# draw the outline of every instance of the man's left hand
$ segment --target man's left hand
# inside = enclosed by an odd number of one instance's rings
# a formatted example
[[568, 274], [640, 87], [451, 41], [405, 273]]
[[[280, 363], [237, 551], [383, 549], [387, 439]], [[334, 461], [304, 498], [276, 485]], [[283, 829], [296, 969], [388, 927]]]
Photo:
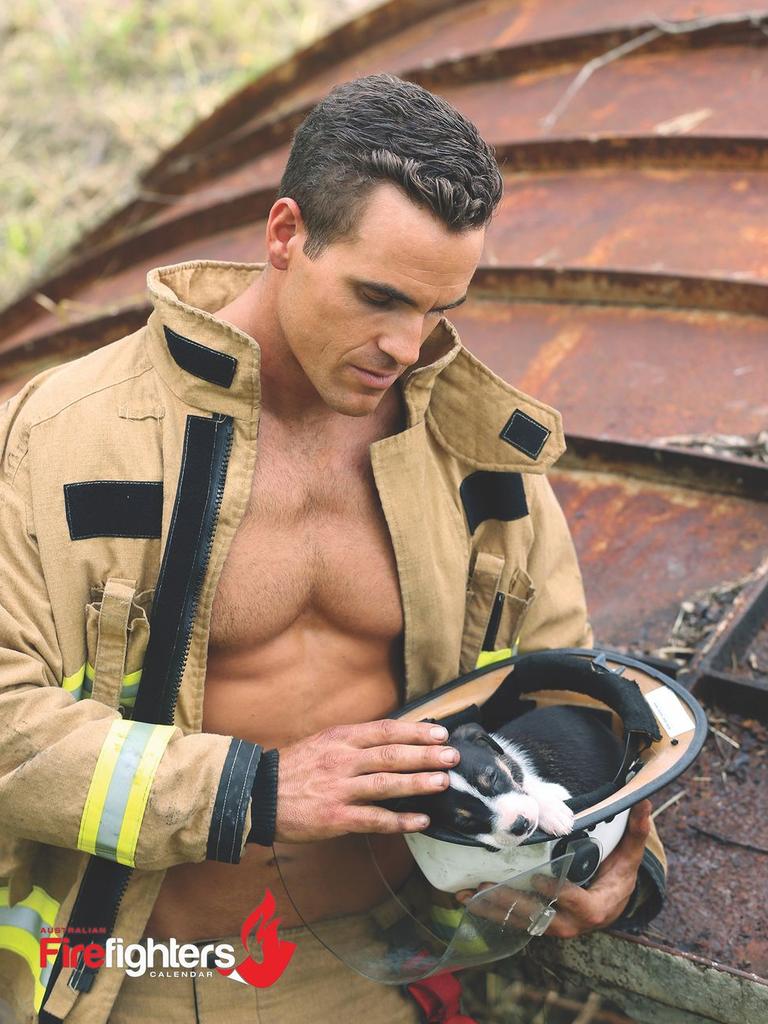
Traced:
[[[589, 890], [565, 881], [557, 896], [556, 915], [546, 932], [549, 937], [571, 938], [610, 926], [624, 911], [635, 887], [638, 870], [650, 829], [651, 802], [644, 799], [632, 808], [622, 840], [601, 865]], [[537, 891], [554, 899], [559, 881], [550, 877], [536, 875], [533, 881]], [[464, 890], [455, 895], [462, 904], [473, 895], [472, 890]], [[479, 889], [491, 888], [494, 883], [484, 883]], [[514, 890], [505, 890], [512, 894]]]

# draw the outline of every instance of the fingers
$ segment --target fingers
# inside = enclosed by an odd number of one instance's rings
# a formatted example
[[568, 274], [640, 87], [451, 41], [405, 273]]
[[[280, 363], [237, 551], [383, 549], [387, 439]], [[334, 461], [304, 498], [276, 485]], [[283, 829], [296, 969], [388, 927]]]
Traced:
[[458, 763], [460, 756], [456, 750], [442, 745], [449, 735], [443, 727], [428, 723], [401, 722], [397, 720], [384, 719], [374, 722], [330, 728], [317, 735], [328, 749], [331, 759], [345, 758], [351, 774], [382, 772], [411, 772], [445, 769]]
[[650, 827], [650, 801], [642, 801], [631, 811], [623, 839], [601, 865], [592, 885], [586, 889], [566, 881], [557, 895], [557, 879], [541, 875], [533, 876], [533, 884], [537, 891], [550, 898], [557, 896], [557, 914], [547, 934], [560, 938], [570, 938], [611, 925], [624, 910], [634, 889], [638, 870]]
[[633, 806], [628, 819], [627, 826], [621, 841], [601, 865], [594, 887], [609, 875], [620, 874], [632, 879], [632, 886], [642, 859], [651, 824], [651, 804], [649, 800], [644, 800]]
[[363, 748], [374, 747], [391, 744], [423, 744], [428, 745], [445, 742], [448, 737], [448, 732], [444, 727], [424, 722], [408, 722], [395, 719], [383, 719], [372, 722], [335, 727], [326, 731], [329, 736], [342, 740], [352, 746]]
[[384, 834], [409, 833], [421, 831], [429, 826], [430, 820], [427, 815], [404, 812], [393, 812], [380, 807], [370, 806], [350, 806], [345, 809], [340, 823], [343, 827], [343, 831], [353, 833], [375, 833]]
[[444, 771], [458, 763], [461, 755], [453, 748], [440, 745], [424, 746], [397, 744], [390, 744], [361, 750], [353, 760], [355, 770], [360, 773], [385, 772], [418, 772], [438, 769]]
[[549, 900], [557, 899], [557, 911], [570, 912], [578, 916], [589, 914], [590, 900], [594, 890], [587, 890], [567, 880], [561, 881], [555, 877], [537, 874], [533, 876], [532, 884], [536, 891]]
[[632, 808], [629, 816], [627, 828], [633, 835], [642, 840], [643, 847], [644, 846], [650, 832], [651, 826], [651, 819], [652, 805], [650, 800], [646, 799], [641, 801]]
[[447, 772], [432, 772], [403, 774], [380, 772], [372, 774], [360, 776], [350, 781], [349, 795], [351, 800], [371, 802], [423, 795], [430, 795], [446, 789], [450, 781]]
[[515, 929], [525, 931], [529, 928], [532, 920], [537, 918], [547, 902], [535, 893], [528, 892], [511, 887], [494, 883], [482, 883], [477, 890], [463, 890], [456, 893], [456, 899], [466, 907], [468, 913], [476, 917], [481, 917], [511, 930]]
[[549, 936], [566, 939], [610, 926], [623, 911], [634, 888], [638, 869], [650, 828], [651, 801], [643, 800], [631, 810], [623, 839], [601, 865], [594, 882], [589, 889], [546, 875], [534, 875], [531, 882], [539, 897], [528, 896], [504, 886], [481, 885], [478, 891], [488, 890], [484, 899], [472, 899], [473, 890], [461, 890], [455, 897], [474, 914], [485, 917], [507, 926], [526, 927], [531, 913], [541, 907], [541, 900], [548, 902], [556, 899], [556, 913], [546, 932]]
[[446, 769], [460, 760], [458, 752], [444, 746], [448, 733], [443, 727], [432, 724], [384, 719], [376, 722], [339, 726], [322, 730], [281, 750], [278, 783], [277, 834], [284, 841], [312, 841], [352, 832], [402, 833], [420, 831], [429, 826], [429, 817], [418, 811], [404, 810], [393, 811], [372, 805], [379, 801], [436, 794], [450, 785]]

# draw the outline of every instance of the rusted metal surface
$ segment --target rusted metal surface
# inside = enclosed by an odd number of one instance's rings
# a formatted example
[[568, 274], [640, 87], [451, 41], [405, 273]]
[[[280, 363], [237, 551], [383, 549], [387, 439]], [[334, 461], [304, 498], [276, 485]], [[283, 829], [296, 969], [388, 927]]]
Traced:
[[[292, 132], [312, 104], [334, 84], [372, 71], [392, 71], [441, 93], [471, 118], [496, 149], [505, 173], [505, 199], [492, 225], [468, 303], [453, 317], [465, 343], [501, 377], [562, 411], [570, 447], [551, 477], [575, 537], [598, 644], [649, 655], [674, 672], [664, 655], [684, 601], [729, 579], [753, 578], [678, 676], [712, 708], [768, 723], [768, 467], [764, 461], [669, 442], [676, 437], [758, 436], [768, 424], [768, 4], [747, 7], [738, 0], [584, 0], [395, 0], [373, 9], [254, 81], [191, 131], [147, 171], [133, 200], [90, 231], [56, 269], [0, 314], [0, 401], [36, 372], [137, 330], [148, 316], [145, 275], [153, 267], [194, 258], [251, 261], [263, 259], [264, 220], [276, 193]], [[698, 789], [684, 809], [664, 811], [657, 824], [669, 844], [675, 894], [658, 928], [632, 940], [600, 935], [574, 943], [543, 942], [538, 949], [550, 965], [615, 999], [638, 1022], [761, 1024], [768, 1018], [768, 944], [745, 888], [730, 892], [744, 942], [737, 948], [734, 928], [707, 944], [695, 928], [718, 913], [712, 898], [729, 886], [726, 854], [689, 828], [725, 795]], [[695, 898], [709, 883], [701, 864], [719, 866], [706, 901]], [[743, 807], [744, 819], [755, 813], [755, 797]]]
[[[651, 309], [640, 305], [640, 295], [631, 306], [610, 306], [610, 286], [603, 293], [604, 305], [558, 301], [555, 293], [546, 301], [515, 302], [519, 281], [507, 292], [502, 281], [498, 281], [499, 299], [470, 302], [452, 317], [463, 338], [492, 369], [523, 389], [560, 409], [568, 431], [576, 435], [647, 444], [662, 436], [698, 432], [737, 433], [758, 431], [768, 422], [768, 394], [765, 365], [768, 348], [765, 319], [754, 316], [739, 316], [701, 310]], [[592, 283], [582, 281], [585, 292], [592, 289]]]
[[640, 650], [662, 647], [677, 614], [680, 602], [691, 592], [715, 584], [726, 575], [733, 578], [750, 573], [768, 549], [768, 517], [764, 503], [677, 486], [673, 478], [665, 486], [618, 474], [557, 470], [550, 476], [571, 528], [585, 580], [589, 606], [596, 636], [602, 644]]
[[717, 702], [727, 709], [760, 716], [768, 721], [768, 558], [756, 568], [751, 584], [742, 591], [707, 643], [692, 661], [686, 676], [694, 692], [703, 699]]
[[[733, 282], [732, 300], [746, 284], [768, 282], [768, 172], [650, 169], [633, 170], [593, 167], [563, 174], [507, 174], [505, 201], [493, 224], [482, 258], [483, 268], [515, 264], [543, 269], [573, 268], [585, 272], [607, 271], [599, 301], [611, 301], [611, 287], [621, 292], [624, 275], [647, 274], [649, 281], [661, 274], [668, 291], [676, 286], [679, 303], [685, 286], [698, 282], [699, 298], [688, 299], [700, 307], [709, 291], [711, 305]], [[88, 257], [46, 282], [42, 290], [49, 301], [76, 300], [82, 312], [106, 302], [92, 294], [108, 294], [111, 304], [134, 295], [136, 287], [119, 274], [125, 268], [139, 273], [138, 288], [143, 289], [143, 273], [159, 263], [172, 262], [180, 246], [191, 258], [217, 249], [235, 260], [263, 259], [263, 225], [258, 218], [266, 216], [276, 193], [272, 188], [239, 195], [199, 209], [181, 209], [172, 221], [151, 222], [114, 244], [94, 248]], [[49, 328], [40, 315], [15, 332], [6, 320], [3, 348]], [[583, 275], [581, 299], [589, 300], [589, 277]], [[767, 292], [757, 289], [756, 301], [768, 308]], [[718, 252], [718, 264], [713, 267], [711, 252]], [[671, 293], [666, 301], [676, 304]]]
[[[768, 892], [768, 726], [752, 718], [711, 704], [707, 708], [711, 729], [699, 760], [669, 787], [680, 798], [662, 810], [657, 822], [663, 835], [670, 866], [670, 897], [649, 933], [660, 941], [768, 978], [768, 919], [761, 899], [755, 894]], [[653, 801], [660, 808], [670, 796], [666, 792]], [[707, 883], [717, 877], [717, 886]]]

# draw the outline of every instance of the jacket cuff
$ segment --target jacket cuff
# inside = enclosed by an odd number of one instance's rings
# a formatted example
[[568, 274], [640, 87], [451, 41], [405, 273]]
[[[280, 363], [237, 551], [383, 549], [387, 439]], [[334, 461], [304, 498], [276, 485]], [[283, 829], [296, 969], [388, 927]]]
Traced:
[[242, 739], [232, 738], [226, 756], [215, 799], [208, 838], [206, 858], [228, 863], [239, 863], [243, 843], [242, 839], [252, 786], [262, 755], [262, 747]]
[[263, 753], [252, 787], [251, 814], [251, 829], [246, 839], [246, 843], [255, 843], [265, 846], [272, 846], [274, 839], [276, 821], [279, 754], [277, 749], [272, 749]]
[[646, 848], [638, 872], [635, 888], [623, 913], [610, 927], [616, 929], [632, 932], [640, 931], [661, 911], [666, 893], [666, 879], [662, 865], [658, 858]]

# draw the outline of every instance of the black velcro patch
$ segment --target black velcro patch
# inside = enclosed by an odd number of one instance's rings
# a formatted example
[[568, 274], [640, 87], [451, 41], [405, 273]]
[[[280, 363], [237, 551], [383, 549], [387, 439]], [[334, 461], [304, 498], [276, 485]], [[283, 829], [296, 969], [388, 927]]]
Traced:
[[100, 537], [158, 538], [161, 534], [163, 495], [163, 481], [101, 481], [72, 482], [64, 485], [65, 506], [70, 538], [76, 540]]
[[517, 520], [528, 515], [528, 507], [522, 477], [519, 473], [484, 471], [476, 471], [464, 479], [460, 486], [460, 493], [471, 534], [482, 521], [490, 519], [505, 521]]
[[222, 387], [229, 388], [232, 384], [238, 361], [235, 357], [190, 340], [180, 335], [164, 325], [165, 337], [171, 356], [181, 368], [195, 376]]
[[533, 459], [537, 458], [550, 435], [551, 431], [519, 409], [516, 409], [502, 430], [499, 436], [508, 443]]

